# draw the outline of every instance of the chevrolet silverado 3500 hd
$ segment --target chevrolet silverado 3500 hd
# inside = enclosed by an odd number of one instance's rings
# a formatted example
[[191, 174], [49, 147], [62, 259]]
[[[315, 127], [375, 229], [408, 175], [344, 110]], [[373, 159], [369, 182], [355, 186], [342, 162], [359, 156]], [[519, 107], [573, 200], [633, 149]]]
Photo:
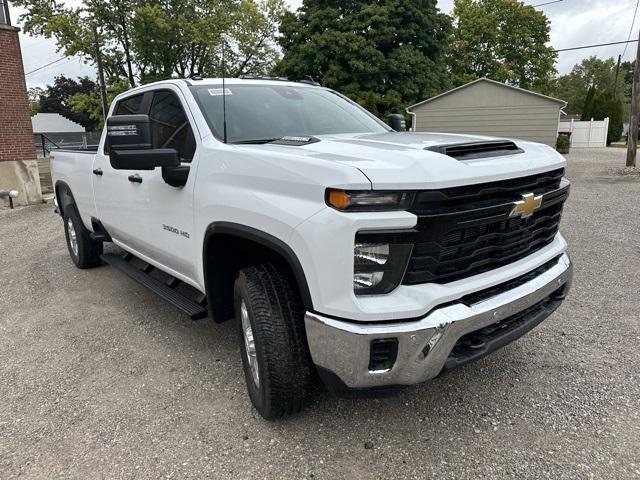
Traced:
[[[548, 146], [522, 141], [460, 135], [396, 132], [338, 92], [312, 84], [260, 79], [195, 79], [163, 81], [134, 89], [115, 98], [97, 151], [55, 151], [51, 157], [57, 207], [63, 218], [69, 254], [77, 267], [86, 268], [108, 263], [120, 269], [196, 319], [211, 316], [216, 323], [236, 318], [248, 394], [259, 413], [269, 420], [300, 411], [316, 373], [332, 391], [373, 391], [419, 383], [491, 352], [523, 335], [550, 315], [567, 296], [573, 269], [558, 225], [569, 191], [564, 158]], [[124, 254], [103, 253], [103, 242], [113, 242]]]

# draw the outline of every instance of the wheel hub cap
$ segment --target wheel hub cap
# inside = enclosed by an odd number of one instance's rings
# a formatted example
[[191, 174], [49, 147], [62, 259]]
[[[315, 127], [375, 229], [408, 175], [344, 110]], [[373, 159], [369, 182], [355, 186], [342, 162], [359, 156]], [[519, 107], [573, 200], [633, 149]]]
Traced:
[[249, 316], [248, 310], [245, 301], [243, 300], [240, 307], [242, 329], [245, 346], [245, 353], [247, 361], [250, 367], [254, 383], [258, 388], [260, 384], [259, 369], [256, 347]]
[[67, 227], [69, 242], [72, 251], [74, 256], [78, 257], [78, 245], [77, 238], [74, 225], [72, 220], [70, 217], [67, 222]]

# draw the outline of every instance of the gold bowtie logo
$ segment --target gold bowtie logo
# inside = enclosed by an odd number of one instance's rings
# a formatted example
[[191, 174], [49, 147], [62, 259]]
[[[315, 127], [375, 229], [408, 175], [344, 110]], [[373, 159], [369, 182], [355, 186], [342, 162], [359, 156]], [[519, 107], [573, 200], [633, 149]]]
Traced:
[[523, 199], [514, 203], [514, 207], [510, 214], [510, 217], [516, 217], [527, 218], [533, 215], [534, 212], [541, 207], [542, 203], [543, 195], [536, 196], [532, 193], [523, 195]]

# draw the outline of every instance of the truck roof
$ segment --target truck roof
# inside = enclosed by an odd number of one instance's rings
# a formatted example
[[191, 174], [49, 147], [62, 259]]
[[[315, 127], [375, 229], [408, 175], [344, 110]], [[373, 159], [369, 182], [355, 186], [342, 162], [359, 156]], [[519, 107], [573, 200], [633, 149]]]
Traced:
[[[319, 84], [311, 83], [311, 81], [303, 81], [299, 82], [293, 81], [284, 78], [253, 76], [246, 76], [238, 78], [225, 78], [224, 81], [227, 85], [257, 84], [268, 85], [285, 85], [311, 88], [320, 86]], [[223, 78], [205, 78], [195, 77], [186, 79], [168, 79], [155, 82], [137, 87], [128, 91], [129, 93], [139, 88], [160, 85], [173, 84], [178, 85], [185, 82], [190, 86], [207, 85], [222, 85]]]

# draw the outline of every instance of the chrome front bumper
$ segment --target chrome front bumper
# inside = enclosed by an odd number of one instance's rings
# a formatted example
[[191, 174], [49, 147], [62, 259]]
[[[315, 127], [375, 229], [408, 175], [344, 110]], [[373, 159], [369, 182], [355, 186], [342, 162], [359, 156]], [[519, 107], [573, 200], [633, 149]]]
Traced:
[[[545, 300], [564, 286], [569, 286], [572, 278], [572, 266], [568, 254], [563, 254], [556, 265], [532, 280], [517, 287], [470, 306], [461, 303], [457, 303], [437, 308], [424, 317], [417, 320], [400, 323], [373, 323], [365, 324], [333, 319], [309, 312], [305, 316], [306, 331], [312, 359], [317, 366], [337, 377], [343, 385], [350, 389], [367, 389], [389, 386], [418, 384], [438, 376], [445, 366], [454, 347], [462, 336], [509, 318]], [[371, 340], [398, 338], [397, 358], [391, 369], [377, 371], [370, 371], [369, 366]]]

